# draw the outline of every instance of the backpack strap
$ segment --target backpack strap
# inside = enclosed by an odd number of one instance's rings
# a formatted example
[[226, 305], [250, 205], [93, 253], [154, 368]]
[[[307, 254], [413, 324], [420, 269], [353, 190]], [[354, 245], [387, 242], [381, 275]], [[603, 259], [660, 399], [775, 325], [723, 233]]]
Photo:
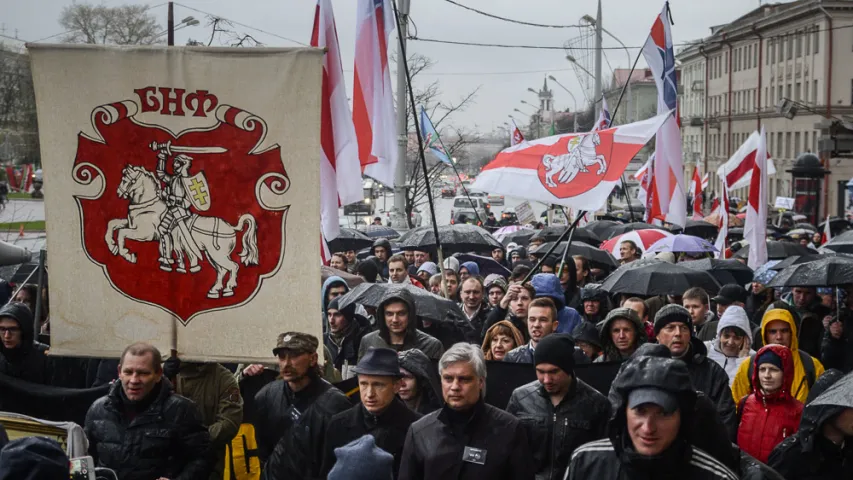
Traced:
[[809, 390], [813, 386], [816, 380], [816, 370], [813, 358], [808, 354], [799, 349], [798, 352], [805, 372], [807, 383]]
[[749, 387], [750, 393], [752, 393], [753, 386], [752, 384], [752, 380], [754, 368], [754, 363], [756, 354], [751, 354], [748, 360], [747, 379]]

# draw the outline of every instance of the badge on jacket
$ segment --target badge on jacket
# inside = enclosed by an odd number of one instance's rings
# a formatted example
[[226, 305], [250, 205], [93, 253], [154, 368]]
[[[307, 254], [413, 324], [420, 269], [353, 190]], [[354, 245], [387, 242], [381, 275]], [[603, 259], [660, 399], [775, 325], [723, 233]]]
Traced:
[[480, 465], [484, 465], [486, 460], [487, 450], [466, 446], [463, 453], [463, 461]]

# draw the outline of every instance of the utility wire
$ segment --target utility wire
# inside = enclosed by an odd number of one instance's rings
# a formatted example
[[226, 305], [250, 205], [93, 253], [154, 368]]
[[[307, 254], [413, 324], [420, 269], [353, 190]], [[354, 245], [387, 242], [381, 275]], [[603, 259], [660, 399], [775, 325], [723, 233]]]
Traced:
[[581, 27], [583, 25], [564, 25], [542, 24], [517, 20], [503, 17], [470, 7], [452, 0], [444, 0], [447, 2], [454, 5], [487, 17], [503, 21], [522, 25], [547, 28], [556, 28], [560, 29]]
[[225, 17], [190, 7], [180, 3], [175, 2], [175, 4], [192, 11], [212, 17], [221, 19], [229, 22], [235, 25], [250, 29], [274, 37], [306, 47], [310, 47], [311, 45], [289, 38], [255, 27], [241, 23]]

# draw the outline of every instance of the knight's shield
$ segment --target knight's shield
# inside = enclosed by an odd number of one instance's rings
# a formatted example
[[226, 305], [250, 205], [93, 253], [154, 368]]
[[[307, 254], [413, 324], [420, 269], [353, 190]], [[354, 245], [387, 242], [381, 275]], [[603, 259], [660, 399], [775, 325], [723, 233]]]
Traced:
[[201, 171], [192, 176], [181, 178], [185, 189], [186, 196], [197, 211], [204, 212], [209, 210], [211, 203], [210, 190], [206, 179]]

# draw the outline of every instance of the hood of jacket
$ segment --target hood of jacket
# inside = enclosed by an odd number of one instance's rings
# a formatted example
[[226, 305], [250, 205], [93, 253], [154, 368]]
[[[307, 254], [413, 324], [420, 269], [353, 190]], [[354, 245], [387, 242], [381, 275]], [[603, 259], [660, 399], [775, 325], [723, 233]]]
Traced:
[[330, 276], [325, 281], [322, 286], [321, 292], [322, 306], [323, 307], [322, 312], [323, 316], [325, 317], [328, 308], [327, 297], [328, 290], [333, 286], [337, 284], [342, 284], [345, 288], [348, 293], [350, 289], [346, 282], [342, 277], [336, 276]]
[[[0, 317], [6, 317], [14, 319], [17, 322], [22, 334], [20, 346], [13, 350], [24, 353], [34, 348], [35, 336], [34, 318], [32, 313], [29, 308], [25, 304], [18, 302], [11, 302], [0, 308]], [[0, 341], [0, 353], [6, 354], [6, 349]]]
[[739, 357], [743, 357], [748, 356], [753, 342], [753, 329], [750, 323], [749, 318], [744, 308], [736, 305], [733, 305], [728, 307], [719, 320], [717, 325], [716, 336], [713, 343], [716, 349], [721, 352], [720, 343], [720, 336], [723, 329], [731, 327], [736, 327], [743, 331], [748, 339], [748, 342], [744, 342], [744, 346], [741, 350]]
[[440, 379], [438, 374], [437, 367], [433, 363], [421, 350], [415, 349], [410, 349], [398, 353], [400, 368], [405, 369], [417, 378], [419, 386], [422, 390], [426, 390], [424, 401], [428, 401], [438, 406], [443, 406], [443, 398]]
[[637, 348], [647, 342], [648, 338], [642, 321], [634, 311], [625, 307], [621, 307], [615, 309], [610, 312], [603, 322], [600, 323], [600, 342], [603, 350], [606, 354], [609, 349], [615, 349], [610, 332], [611, 325], [617, 320], [628, 320], [634, 325], [637, 339]]
[[532, 278], [531, 283], [536, 292], [536, 297], [548, 297], [555, 301], [558, 311], [565, 306], [565, 294], [560, 283], [559, 279], [556, 275], [539, 273], [534, 275]]
[[408, 315], [407, 336], [414, 336], [416, 331], [418, 322], [416, 308], [413, 296], [403, 288], [391, 288], [385, 295], [377, 307], [376, 316], [376, 323], [379, 334], [387, 343], [391, 344], [390, 336], [384, 315], [385, 307], [390, 303], [396, 301], [401, 301], [407, 304], [408, 310]]
[[391, 244], [389, 240], [385, 238], [377, 238], [374, 242], [370, 249], [370, 254], [375, 256], [375, 248], [380, 246], [385, 247], [387, 251], [388, 257], [390, 257], [392, 253], [392, 248]]
[[67, 479], [69, 475], [68, 470], [69, 459], [61, 447], [56, 441], [43, 437], [25, 437], [11, 442], [0, 453], [0, 480], [42, 480]]
[[468, 261], [470, 262], [465, 262], [460, 265], [460, 269], [464, 267], [468, 271], [471, 276], [480, 276], [480, 270], [478, 264], [472, 261]]
[[[803, 410], [798, 432], [798, 436], [803, 444], [803, 451], [813, 450], [816, 437], [821, 434], [821, 429], [824, 423], [847, 408], [853, 408], [853, 375], [846, 375], [837, 369], [830, 369], [818, 378], [809, 393], [809, 398]], [[847, 391], [847, 398], [851, 399], [847, 404], [825, 405], [815, 405], [814, 401], [818, 399], [828, 390], [837, 384], [841, 392]]]
[[[792, 396], [791, 391], [794, 378], [794, 366], [792, 353], [789, 349], [781, 345], [771, 344], [763, 347], [757, 352], [755, 358], [756, 363], [753, 369], [751, 381], [753, 386], [753, 392], [758, 400], [773, 400], [785, 398]], [[782, 359], [783, 378], [781, 390], [771, 395], [765, 395], [760, 387], [759, 372], [759, 366], [757, 362], [761, 355], [768, 351], [771, 351]]]
[[799, 350], [798, 333], [797, 324], [792, 313], [785, 309], [779, 308], [774, 308], [766, 311], [762, 318], [761, 325], [761, 336], [762, 344], [766, 343], [766, 325], [773, 321], [783, 321], [789, 325], [791, 330], [791, 341], [790, 350], [793, 352]]
[[598, 331], [594, 324], [585, 320], [579, 324], [574, 330], [571, 335], [573, 340], [578, 341], [582, 341], [592, 345], [602, 350], [602, 342]]

